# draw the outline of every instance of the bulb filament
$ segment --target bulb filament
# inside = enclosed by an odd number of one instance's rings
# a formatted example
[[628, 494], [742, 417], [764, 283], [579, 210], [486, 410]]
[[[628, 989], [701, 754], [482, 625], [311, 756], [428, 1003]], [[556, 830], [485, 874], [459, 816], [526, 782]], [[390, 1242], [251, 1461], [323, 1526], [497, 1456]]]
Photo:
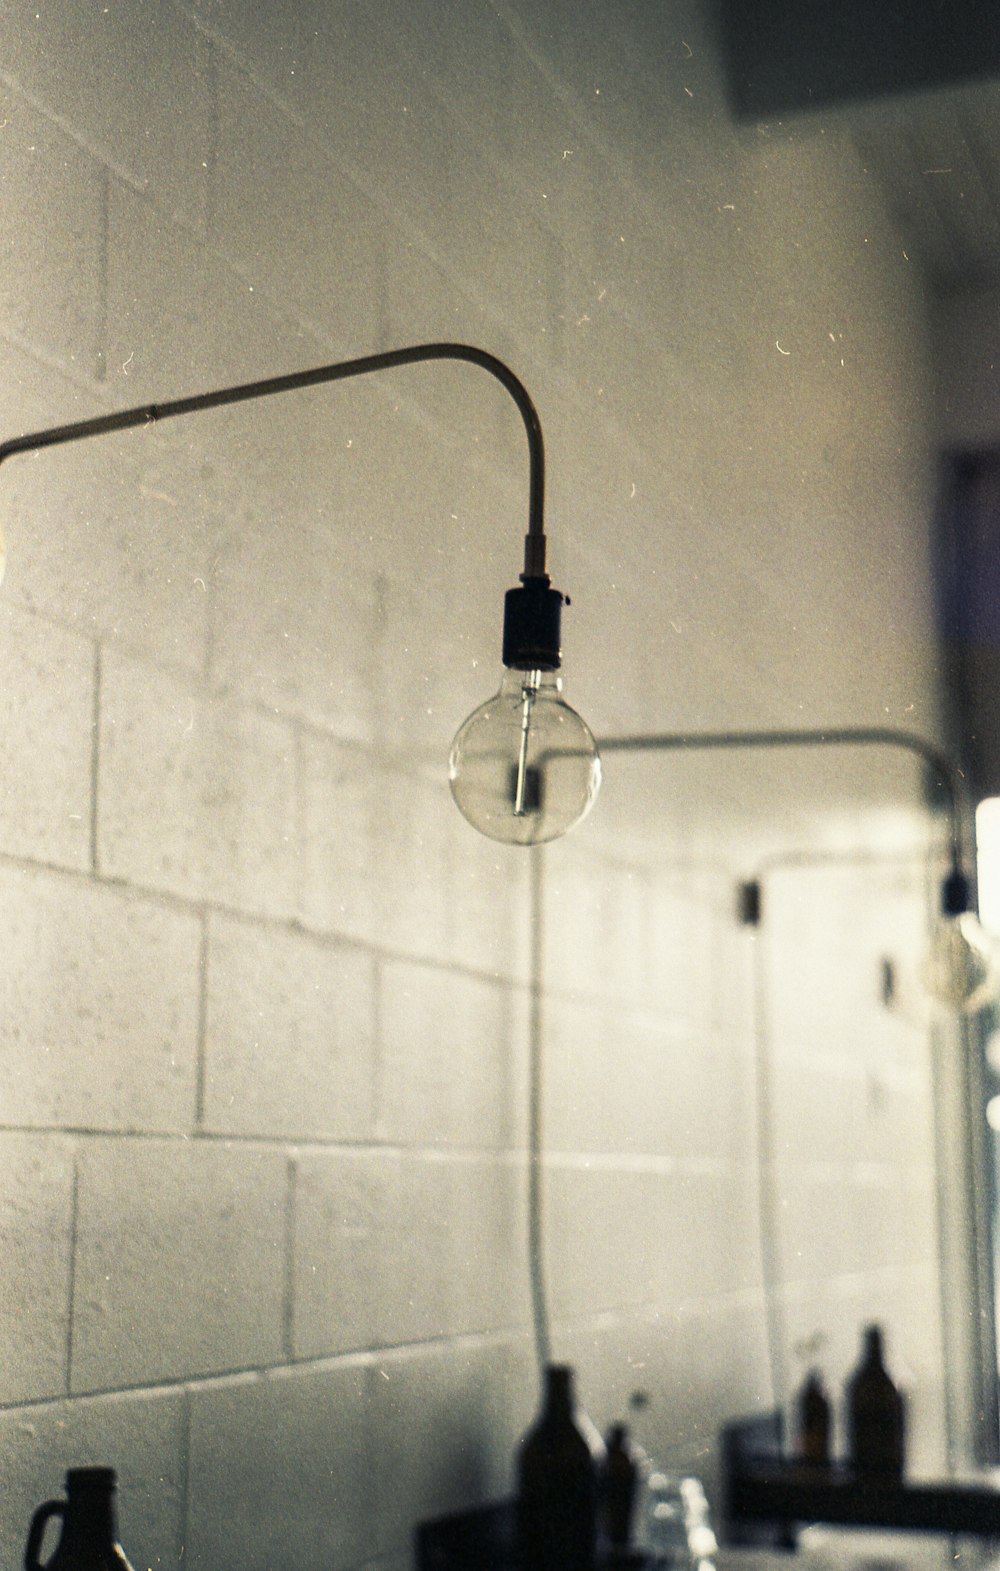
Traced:
[[538, 690], [537, 673], [525, 674], [522, 684], [521, 727], [513, 811], [515, 817], [525, 817], [528, 810], [525, 802], [528, 773], [527, 760], [532, 710]]

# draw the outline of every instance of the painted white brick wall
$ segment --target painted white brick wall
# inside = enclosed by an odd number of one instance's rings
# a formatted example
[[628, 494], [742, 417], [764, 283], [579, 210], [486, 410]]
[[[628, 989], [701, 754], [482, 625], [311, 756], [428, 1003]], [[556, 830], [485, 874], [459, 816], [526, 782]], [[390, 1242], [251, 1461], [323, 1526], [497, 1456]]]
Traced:
[[[191, 1398], [189, 1533], [185, 1558], [202, 1567], [245, 1561], [359, 1565], [372, 1545], [374, 1471], [371, 1462], [368, 1389], [373, 1371], [361, 1360], [242, 1377], [200, 1387]], [[243, 1464], [233, 1466], [251, 1434], [259, 1438]]]
[[[280, 1362], [285, 1340], [287, 1233], [289, 1173], [286, 1157], [274, 1150], [200, 1142], [127, 1139], [89, 1143], [81, 1150], [74, 1275], [72, 1389], [80, 1392], [165, 1381], [178, 1375], [205, 1374]], [[247, 1248], [246, 1223], [253, 1216], [254, 1248]]]
[[204, 1127], [217, 1133], [330, 1140], [370, 1140], [373, 1134], [376, 985], [374, 960], [366, 951], [219, 916], [210, 920], [206, 980]]
[[[11, 461], [0, 476], [8, 571], [0, 602], [0, 1554], [18, 1560], [31, 1511], [71, 1464], [110, 1462], [120, 1473], [123, 1536], [136, 1565], [403, 1571], [416, 1521], [511, 1487], [510, 1457], [537, 1399], [527, 1272], [526, 1123], [532, 983], [529, 859], [479, 838], [456, 816], [442, 778], [454, 726], [498, 681], [500, 592], [516, 579], [526, 492], [524, 433], [504, 391], [468, 365], [413, 370]], [[568, 689], [597, 730], [937, 719], [926, 561], [926, 378], [920, 284], [841, 132], [810, 125], [745, 135], [729, 122], [700, 4], [618, 16], [612, 33], [598, 0], [376, 6], [286, 0], [15, 6], [0, 63], [0, 435], [423, 338], [483, 345], [523, 374], [543, 414], [549, 459], [553, 571], [574, 606], [566, 614]], [[928, 1070], [920, 1028], [886, 1016], [868, 986], [883, 934], [922, 917], [920, 889], [851, 868], [835, 889], [819, 873], [768, 949], [775, 971], [775, 1169], [795, 1201], [782, 1212], [780, 1274], [764, 1283], [755, 1130], [754, 941], [733, 920], [733, 881], [782, 832], [802, 840], [794, 786], [747, 791], [747, 776], [637, 785], [611, 758], [604, 801], [574, 840], [545, 853], [540, 1017], [544, 1054], [546, 1272], [554, 1346], [579, 1368], [582, 1397], [605, 1425], [648, 1391], [642, 1438], [666, 1462], [712, 1476], [719, 1422], [772, 1401], [764, 1311], [771, 1297], [790, 1344], [829, 1310], [831, 1377], [852, 1358], [860, 1320], [882, 1315], [912, 1382], [922, 1447], [942, 1439]], [[831, 831], [871, 848], [879, 829], [840, 806]], [[872, 925], [858, 932], [850, 879], [860, 877]]]
[[3, 1352], [3, 1403], [11, 1404], [65, 1391], [67, 1371], [67, 1324], [70, 1295], [74, 1173], [70, 1144], [33, 1134], [5, 1133], [0, 1139], [3, 1201], [0, 1224], [6, 1267], [0, 1335]]
[[11, 679], [3, 700], [3, 742], [0, 746], [0, 762], [4, 783], [0, 799], [0, 835], [3, 845], [36, 861], [79, 871], [89, 871], [92, 859], [95, 653], [92, 641], [5, 605], [0, 623], [0, 658]]
[[32, 1127], [182, 1131], [188, 1127], [195, 1107], [200, 933], [197, 916], [151, 902], [126, 891], [44, 871], [7, 865], [0, 876], [0, 899], [6, 936], [2, 1007], [16, 1051], [8, 1060], [3, 1073], [5, 1122]]
[[37, 106], [7, 85], [2, 95], [3, 116], [9, 136], [4, 138], [2, 175], [5, 203], [26, 219], [10, 231], [0, 304], [10, 331], [23, 342], [78, 369], [85, 378], [96, 374], [99, 349], [101, 298], [102, 205], [106, 178], [101, 165]]

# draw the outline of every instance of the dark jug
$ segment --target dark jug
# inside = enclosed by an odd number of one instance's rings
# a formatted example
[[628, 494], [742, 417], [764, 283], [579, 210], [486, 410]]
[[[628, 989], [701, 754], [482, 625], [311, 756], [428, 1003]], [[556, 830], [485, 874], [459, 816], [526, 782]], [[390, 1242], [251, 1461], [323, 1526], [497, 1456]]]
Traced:
[[[30, 1526], [24, 1557], [25, 1571], [133, 1571], [117, 1539], [114, 1498], [117, 1478], [113, 1469], [92, 1467], [69, 1470], [66, 1475], [66, 1499], [47, 1501], [35, 1511]], [[62, 1528], [58, 1543], [50, 1559], [44, 1563], [39, 1557], [47, 1524], [54, 1516], [62, 1519]]]

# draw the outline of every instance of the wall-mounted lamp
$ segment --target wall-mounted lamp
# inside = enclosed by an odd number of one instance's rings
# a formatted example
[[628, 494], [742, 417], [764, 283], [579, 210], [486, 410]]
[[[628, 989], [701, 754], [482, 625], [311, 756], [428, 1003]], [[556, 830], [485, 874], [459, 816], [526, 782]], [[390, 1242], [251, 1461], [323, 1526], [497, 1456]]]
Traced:
[[[971, 1014], [995, 996], [1000, 981], [996, 955], [973, 910], [972, 882], [963, 865], [962, 841], [963, 797], [959, 774], [946, 756], [917, 734], [885, 728], [840, 728], [834, 729], [715, 733], [660, 733], [600, 739], [601, 752], [709, 750], [870, 745], [902, 748], [919, 756], [944, 796], [949, 825], [949, 868], [941, 883], [939, 909], [924, 967], [924, 982], [927, 992], [940, 1002]], [[759, 920], [759, 904], [753, 920]]]
[[[599, 755], [590, 730], [562, 697], [560, 619], [565, 597], [553, 587], [546, 572], [544, 520], [544, 450], [540, 420], [525, 386], [504, 363], [484, 350], [461, 344], [428, 342], [156, 404], [149, 404], [31, 433], [0, 443], [0, 463], [14, 455], [155, 423], [170, 418], [425, 361], [445, 359], [473, 363], [492, 374], [512, 397], [523, 419], [529, 446], [529, 515], [520, 585], [506, 594], [502, 652], [505, 674], [498, 694], [474, 712], [458, 731], [450, 754], [449, 775], [453, 797], [466, 819], [483, 834], [503, 842], [530, 846], [558, 837], [582, 819], [595, 801], [601, 778]], [[0, 578], [5, 564], [0, 535]]]
[[949, 875], [942, 883], [941, 910], [924, 963], [923, 976], [927, 991], [940, 1002], [971, 1014], [994, 1000], [1000, 987], [1000, 971], [995, 943], [985, 931], [971, 907], [968, 878], [959, 871]]

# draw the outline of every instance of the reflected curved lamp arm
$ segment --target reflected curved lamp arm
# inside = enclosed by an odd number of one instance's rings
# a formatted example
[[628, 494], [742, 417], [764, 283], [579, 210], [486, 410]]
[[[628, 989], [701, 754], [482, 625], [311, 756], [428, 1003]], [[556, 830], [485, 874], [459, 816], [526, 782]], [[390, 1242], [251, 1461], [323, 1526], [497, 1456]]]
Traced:
[[[14, 455], [159, 423], [163, 420], [433, 360], [466, 361], [488, 372], [507, 390], [522, 417], [529, 448], [529, 512], [520, 585], [506, 595], [502, 659], [508, 673], [497, 697], [475, 711], [456, 736], [448, 769], [453, 797], [466, 818], [486, 836], [511, 843], [531, 845], [563, 834], [589, 811], [600, 784], [600, 765], [590, 731], [561, 696], [561, 610], [566, 597], [552, 587], [546, 571], [544, 520], [544, 449], [540, 419], [525, 386], [506, 364], [485, 350], [459, 343], [435, 342], [418, 344], [209, 391], [160, 403], [150, 403], [30, 433], [0, 443], [0, 464]], [[560, 757], [543, 786], [537, 759], [540, 750]]]
[[939, 917], [924, 971], [927, 991], [941, 1003], [972, 1013], [992, 998], [997, 982], [994, 960], [973, 909], [972, 882], [966, 870], [963, 849], [963, 820], [972, 816], [958, 770], [942, 751], [915, 733], [886, 727], [805, 729], [734, 732], [653, 733], [601, 738], [601, 753], [628, 752], [846, 746], [897, 747], [920, 757], [943, 794], [949, 823], [949, 869], [941, 883]]
[[915, 753], [928, 767], [945, 795], [949, 822], [952, 869], [962, 871], [962, 821], [964, 796], [958, 772], [944, 753], [917, 734], [891, 728], [843, 728], [803, 729], [732, 732], [655, 733], [603, 738], [599, 741], [602, 752], [625, 751], [676, 751], [694, 749], [735, 750], [749, 748], [776, 748], [868, 745], [897, 747]]

